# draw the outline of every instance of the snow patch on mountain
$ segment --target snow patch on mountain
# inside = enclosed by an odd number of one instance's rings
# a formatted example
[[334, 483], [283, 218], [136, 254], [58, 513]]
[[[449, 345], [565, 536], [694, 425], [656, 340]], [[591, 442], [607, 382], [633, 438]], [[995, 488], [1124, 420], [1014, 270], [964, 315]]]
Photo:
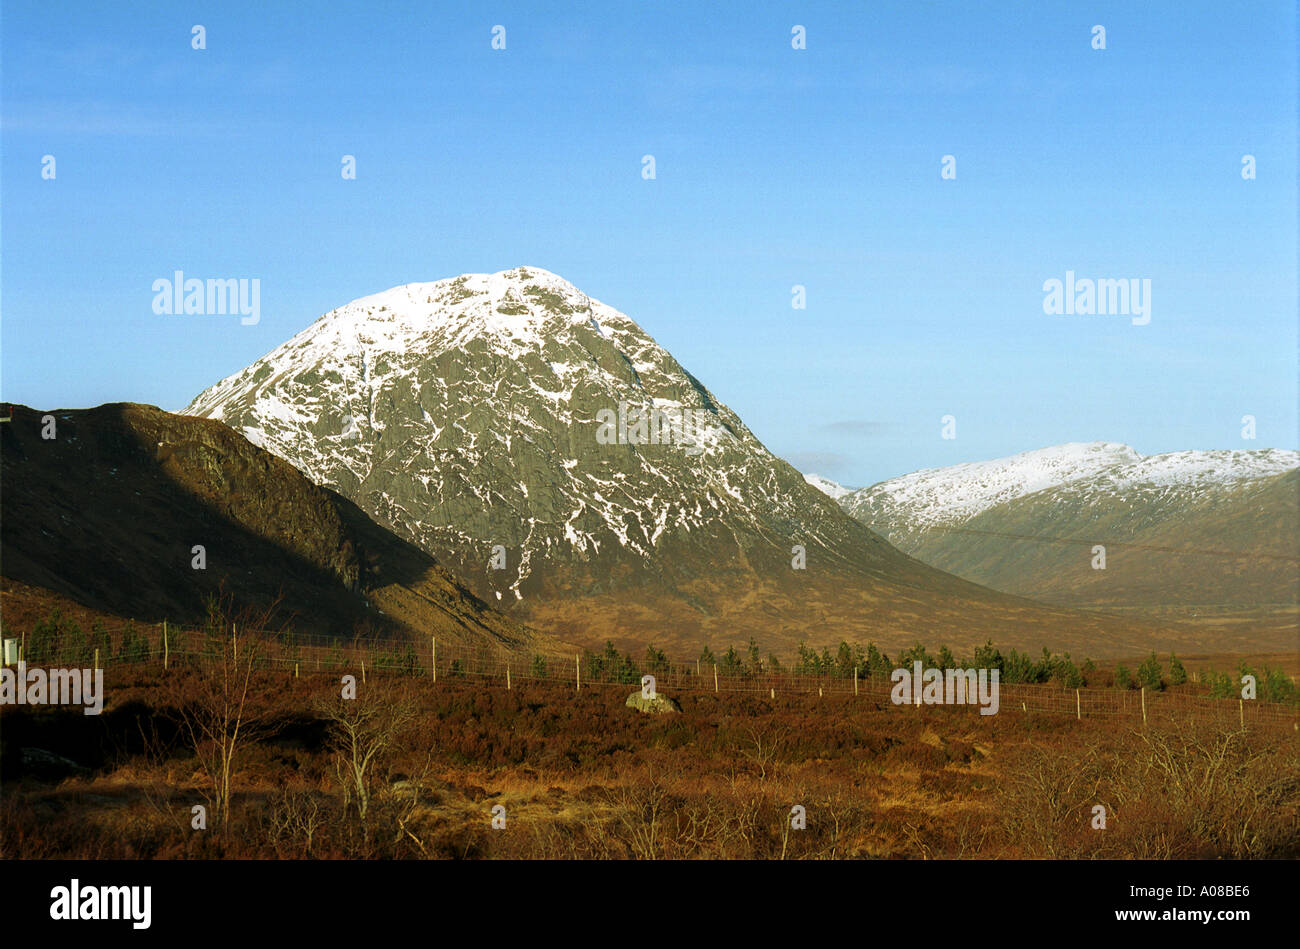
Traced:
[[1300, 466], [1300, 452], [1274, 449], [1260, 450], [1185, 450], [1144, 457], [1132, 463], [1117, 465], [1097, 473], [1095, 477], [1071, 481], [1056, 487], [1058, 492], [1078, 495], [1124, 494], [1138, 490], [1160, 489], [1188, 494], [1245, 484], [1279, 475]]

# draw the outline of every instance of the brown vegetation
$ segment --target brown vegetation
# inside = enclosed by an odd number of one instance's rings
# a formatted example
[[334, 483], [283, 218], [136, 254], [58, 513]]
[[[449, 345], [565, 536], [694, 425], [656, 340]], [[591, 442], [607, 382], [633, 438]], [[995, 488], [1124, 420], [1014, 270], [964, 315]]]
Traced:
[[[583, 688], [527, 680], [510, 690], [467, 680], [358, 675], [355, 705], [341, 699], [340, 675], [255, 672], [246, 680], [231, 656], [234, 678], [219, 679], [222, 663], [203, 671], [137, 666], [112, 669], [109, 706], [98, 720], [69, 709], [3, 708], [7, 769], [0, 807], [0, 850], [10, 857], [517, 858], [745, 859], [1041, 857], [1300, 857], [1300, 759], [1292, 726], [1207, 724], [1164, 718], [1142, 725], [1004, 710], [986, 718], [971, 708], [901, 707], [849, 694], [681, 693], [682, 714], [648, 717], [624, 706], [627, 686]], [[49, 749], [91, 766], [90, 775], [40, 781], [14, 764], [14, 745]], [[184, 706], [203, 697], [233, 696], [211, 728], [185, 726]], [[199, 832], [190, 827], [191, 808], [219, 796], [226, 773], [228, 817]], [[240, 724], [241, 740], [212, 754], [245, 707], [264, 729], [254, 737]], [[790, 826], [795, 804], [806, 808], [806, 830]], [[1093, 807], [1105, 807], [1107, 829], [1092, 829]], [[505, 807], [505, 829], [491, 826], [496, 804]]]

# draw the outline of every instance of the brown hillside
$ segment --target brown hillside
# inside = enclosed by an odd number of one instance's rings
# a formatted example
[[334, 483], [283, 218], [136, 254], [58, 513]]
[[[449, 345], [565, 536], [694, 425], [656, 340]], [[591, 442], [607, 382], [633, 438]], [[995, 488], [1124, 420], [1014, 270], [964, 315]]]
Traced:
[[[87, 410], [55, 410], [56, 438], [42, 438], [42, 412], [14, 405], [12, 421], [0, 427], [0, 573], [4, 574], [6, 623], [31, 622], [38, 609], [75, 602], [90, 616], [128, 617], [146, 621], [201, 622], [210, 596], [224, 590], [238, 605], [264, 608], [279, 599], [278, 617], [298, 631], [347, 637], [361, 629], [383, 634], [436, 634], [452, 643], [489, 643], [547, 651], [548, 642], [473, 596], [428, 555], [373, 522], [348, 500], [307, 480], [300, 472], [220, 423], [166, 413], [152, 406], [118, 403]], [[192, 568], [193, 545], [206, 547], [207, 569]]]

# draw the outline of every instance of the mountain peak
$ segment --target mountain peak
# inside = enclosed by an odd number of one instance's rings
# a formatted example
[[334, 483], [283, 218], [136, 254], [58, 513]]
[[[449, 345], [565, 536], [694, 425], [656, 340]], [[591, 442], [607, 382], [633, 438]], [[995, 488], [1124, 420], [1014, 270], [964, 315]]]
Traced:
[[599, 304], [561, 276], [540, 268], [520, 267], [494, 273], [467, 273], [437, 281], [409, 283], [360, 298], [323, 315], [313, 327], [336, 323], [347, 329], [376, 331], [378, 336], [409, 341], [433, 331], [446, 330], [519, 338], [521, 342], [538, 342], [538, 335], [574, 324], [592, 323]]
[[[560, 355], [546, 356], [552, 375], [567, 376], [594, 362], [605, 367], [621, 362], [639, 367], [667, 356], [631, 319], [587, 295], [560, 276], [542, 268], [519, 267], [494, 273], [468, 273], [435, 281], [409, 283], [364, 296], [325, 313], [299, 333], [243, 371], [210, 388], [183, 411], [187, 414], [229, 419], [226, 403], [234, 392], [274, 388], [277, 380], [320, 372], [334, 390], [336, 404], [354, 405], [363, 394], [388, 384], [390, 371], [412, 376], [406, 353], [419, 352], [426, 360], [471, 348], [488, 358], [537, 360], [548, 347]], [[270, 410], [283, 417], [295, 415], [294, 407], [281, 405]], [[261, 436], [255, 428], [248, 435], [256, 441]]]

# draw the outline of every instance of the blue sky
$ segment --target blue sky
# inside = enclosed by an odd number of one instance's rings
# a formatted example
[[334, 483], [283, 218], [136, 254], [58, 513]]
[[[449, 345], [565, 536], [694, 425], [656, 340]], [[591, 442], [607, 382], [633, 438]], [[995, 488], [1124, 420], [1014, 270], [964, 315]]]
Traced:
[[[0, 398], [50, 409], [135, 400], [174, 410], [341, 303], [403, 283], [531, 265], [550, 269], [635, 319], [744, 419], [769, 448], [798, 466], [858, 486], [914, 470], [1072, 441], [1123, 440], [1146, 454], [1185, 448], [1297, 448], [1296, 20], [1294, 3], [1044, 3], [662, 4], [604, 2], [471, 5], [101, 4], [6, 2], [3, 12], [3, 154], [0, 160]], [[1080, 277], [1151, 279], [1151, 323], [1135, 327], [1127, 317], [1044, 315], [1042, 283], [1070, 270]], [[259, 277], [262, 318], [154, 315], [151, 283], [179, 268], [194, 277]], [[1258, 440], [1240, 439], [1244, 414], [1257, 417]], [[357, 180], [341, 179], [342, 155], [356, 155]], [[940, 417], [957, 417], [957, 439], [940, 438]], [[792, 285], [807, 287], [807, 310], [791, 309]], [[191, 50], [192, 25], [205, 25], [207, 50]], [[793, 25], [806, 27], [807, 50], [790, 48]], [[942, 156], [956, 156], [956, 180], [940, 178]], [[657, 179], [642, 180], [642, 155], [655, 155]], [[491, 49], [493, 25], [506, 26], [506, 50]], [[1093, 25], [1105, 25], [1107, 50], [1091, 48]], [[1242, 180], [1244, 154], [1256, 156], [1257, 179]], [[41, 179], [43, 155], [55, 155], [57, 178]]]

